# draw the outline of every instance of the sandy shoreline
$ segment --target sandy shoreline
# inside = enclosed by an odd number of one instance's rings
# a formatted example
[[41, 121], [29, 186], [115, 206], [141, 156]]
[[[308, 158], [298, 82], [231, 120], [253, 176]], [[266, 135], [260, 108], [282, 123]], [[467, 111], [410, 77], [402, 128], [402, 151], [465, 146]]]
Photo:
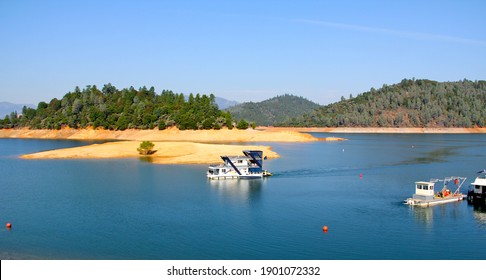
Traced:
[[308, 134], [292, 130], [266, 131], [249, 129], [245, 130], [230, 129], [210, 130], [185, 130], [181, 131], [176, 128], [171, 128], [164, 130], [152, 129], [154, 130], [143, 130], [129, 129], [122, 131], [115, 131], [100, 129], [75, 129], [67, 128], [59, 130], [54, 130], [38, 129], [40, 130], [21, 128], [23, 129], [0, 129], [0, 138], [20, 138], [43, 139], [58, 139], [81, 140], [114, 140], [153, 141], [179, 141], [202, 142], [208, 142], [212, 143], [219, 142], [301, 142], [324, 141], [334, 141], [334, 138], [326, 139], [320, 139]]
[[258, 127], [257, 129], [265, 131], [283, 131], [310, 132], [340, 133], [346, 134], [347, 133], [351, 134], [354, 133], [384, 133], [407, 134], [479, 134], [486, 133], [486, 128], [397, 128], [375, 127], [366, 128], [354, 127], [308, 127]]
[[[155, 145], [154, 150], [158, 151], [147, 158], [147, 161], [158, 164], [197, 164], [202, 163], [207, 164], [218, 163], [222, 163], [220, 155], [242, 155], [242, 150], [262, 150], [264, 155], [270, 159], [280, 157], [277, 153], [271, 150], [271, 147], [267, 146], [213, 144], [209, 144], [186, 142], [154, 142]], [[20, 158], [29, 159], [73, 159], [106, 158], [141, 158], [136, 149], [140, 146], [140, 141], [118, 141], [72, 148], [59, 149], [24, 155]]]
[[120, 140], [118, 141], [65, 149], [47, 151], [21, 156], [25, 159], [48, 159], [115, 158], [137, 158], [141, 156], [136, 151], [142, 141], [153, 141], [157, 152], [153, 155], [147, 158], [150, 162], [160, 164], [208, 164], [221, 162], [220, 155], [241, 155], [243, 150], [262, 150], [267, 158], [276, 158], [280, 156], [268, 146], [246, 145], [234, 145], [235, 142], [302, 142], [325, 141], [337, 141], [345, 139], [332, 137], [326, 138], [317, 138], [309, 134], [292, 131], [275, 131], [223, 129], [219, 130], [187, 130], [183, 131], [173, 128], [161, 131], [157, 130], [136, 130], [114, 131], [99, 129], [73, 129], [68, 128], [59, 130], [0, 129], [0, 138], [55, 139], [84, 140]]

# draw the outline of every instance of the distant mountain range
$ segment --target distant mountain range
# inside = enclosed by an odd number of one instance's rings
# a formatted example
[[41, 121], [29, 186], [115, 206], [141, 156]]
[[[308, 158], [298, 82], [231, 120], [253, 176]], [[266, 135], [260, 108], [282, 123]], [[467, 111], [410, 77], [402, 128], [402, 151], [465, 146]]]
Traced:
[[0, 118], [3, 119], [6, 115], [10, 115], [13, 112], [21, 113], [22, 112], [22, 108], [25, 106], [32, 108], [34, 108], [37, 106], [30, 104], [16, 104], [8, 102], [0, 102]]
[[237, 101], [228, 100], [224, 98], [219, 97], [215, 97], [215, 101], [218, 106], [220, 110], [223, 110], [236, 105], [239, 104]]
[[300, 117], [304, 114], [309, 113], [320, 107], [320, 105], [304, 98], [288, 94], [277, 96], [261, 102], [247, 102], [238, 104], [227, 109], [235, 120], [244, 119], [250, 122], [254, 122], [258, 125], [271, 126], [276, 126], [293, 118]]

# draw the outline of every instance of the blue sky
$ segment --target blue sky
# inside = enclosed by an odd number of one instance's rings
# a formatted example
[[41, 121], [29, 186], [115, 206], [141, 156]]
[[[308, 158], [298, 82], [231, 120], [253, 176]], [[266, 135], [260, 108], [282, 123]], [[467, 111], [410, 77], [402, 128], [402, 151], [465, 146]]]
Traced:
[[119, 89], [127, 87], [154, 86], [157, 92], [167, 89], [183, 93], [210, 93], [235, 101], [261, 101], [276, 95], [288, 93], [305, 97], [321, 104], [338, 101], [341, 96], [357, 95], [370, 89], [400, 82], [404, 78], [425, 78], [439, 81], [486, 80], [486, 1], [210, 1], [40, 1], [0, 0], [0, 101], [35, 104], [61, 97], [77, 86], [113, 84]]

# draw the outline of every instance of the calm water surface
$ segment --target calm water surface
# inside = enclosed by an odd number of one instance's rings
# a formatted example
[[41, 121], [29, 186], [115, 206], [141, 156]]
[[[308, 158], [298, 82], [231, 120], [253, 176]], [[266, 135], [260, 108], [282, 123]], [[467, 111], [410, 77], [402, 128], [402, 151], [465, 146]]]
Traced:
[[[486, 169], [486, 137], [482, 135], [404, 135], [348, 134], [342, 136], [350, 140], [342, 142], [292, 143], [258, 143], [270, 145], [283, 157], [265, 162], [266, 167], [276, 176], [262, 180], [242, 180], [208, 181], [205, 176], [207, 165], [156, 165], [135, 159], [97, 160], [24, 160], [17, 157], [22, 154], [57, 148], [84, 145], [88, 143], [75, 141], [0, 139], [0, 257], [30, 259], [482, 259], [486, 259], [486, 213], [469, 206], [466, 201], [420, 209], [403, 205], [402, 201], [413, 194], [415, 181], [454, 175], [469, 177], [462, 192], [466, 193], [478, 170]], [[10, 231], [3, 227], [8, 221], [14, 225]], [[322, 232], [323, 225], [330, 227], [327, 233]], [[327, 135], [315, 133], [319, 138]]]

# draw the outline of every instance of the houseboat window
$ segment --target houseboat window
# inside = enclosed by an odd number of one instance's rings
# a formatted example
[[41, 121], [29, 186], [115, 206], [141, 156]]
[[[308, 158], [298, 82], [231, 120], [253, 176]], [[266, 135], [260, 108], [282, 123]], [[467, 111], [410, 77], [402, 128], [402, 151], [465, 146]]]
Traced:
[[422, 189], [422, 185], [417, 185], [417, 189]]
[[430, 186], [430, 190], [433, 190], [434, 188], [434, 186]]
[[424, 185], [423, 188], [424, 190], [428, 190], [428, 186]]
[[479, 185], [475, 185], [475, 189], [479, 190], [480, 188], [480, 186]]
[[238, 160], [238, 162], [240, 165], [243, 161], [242, 160]]

